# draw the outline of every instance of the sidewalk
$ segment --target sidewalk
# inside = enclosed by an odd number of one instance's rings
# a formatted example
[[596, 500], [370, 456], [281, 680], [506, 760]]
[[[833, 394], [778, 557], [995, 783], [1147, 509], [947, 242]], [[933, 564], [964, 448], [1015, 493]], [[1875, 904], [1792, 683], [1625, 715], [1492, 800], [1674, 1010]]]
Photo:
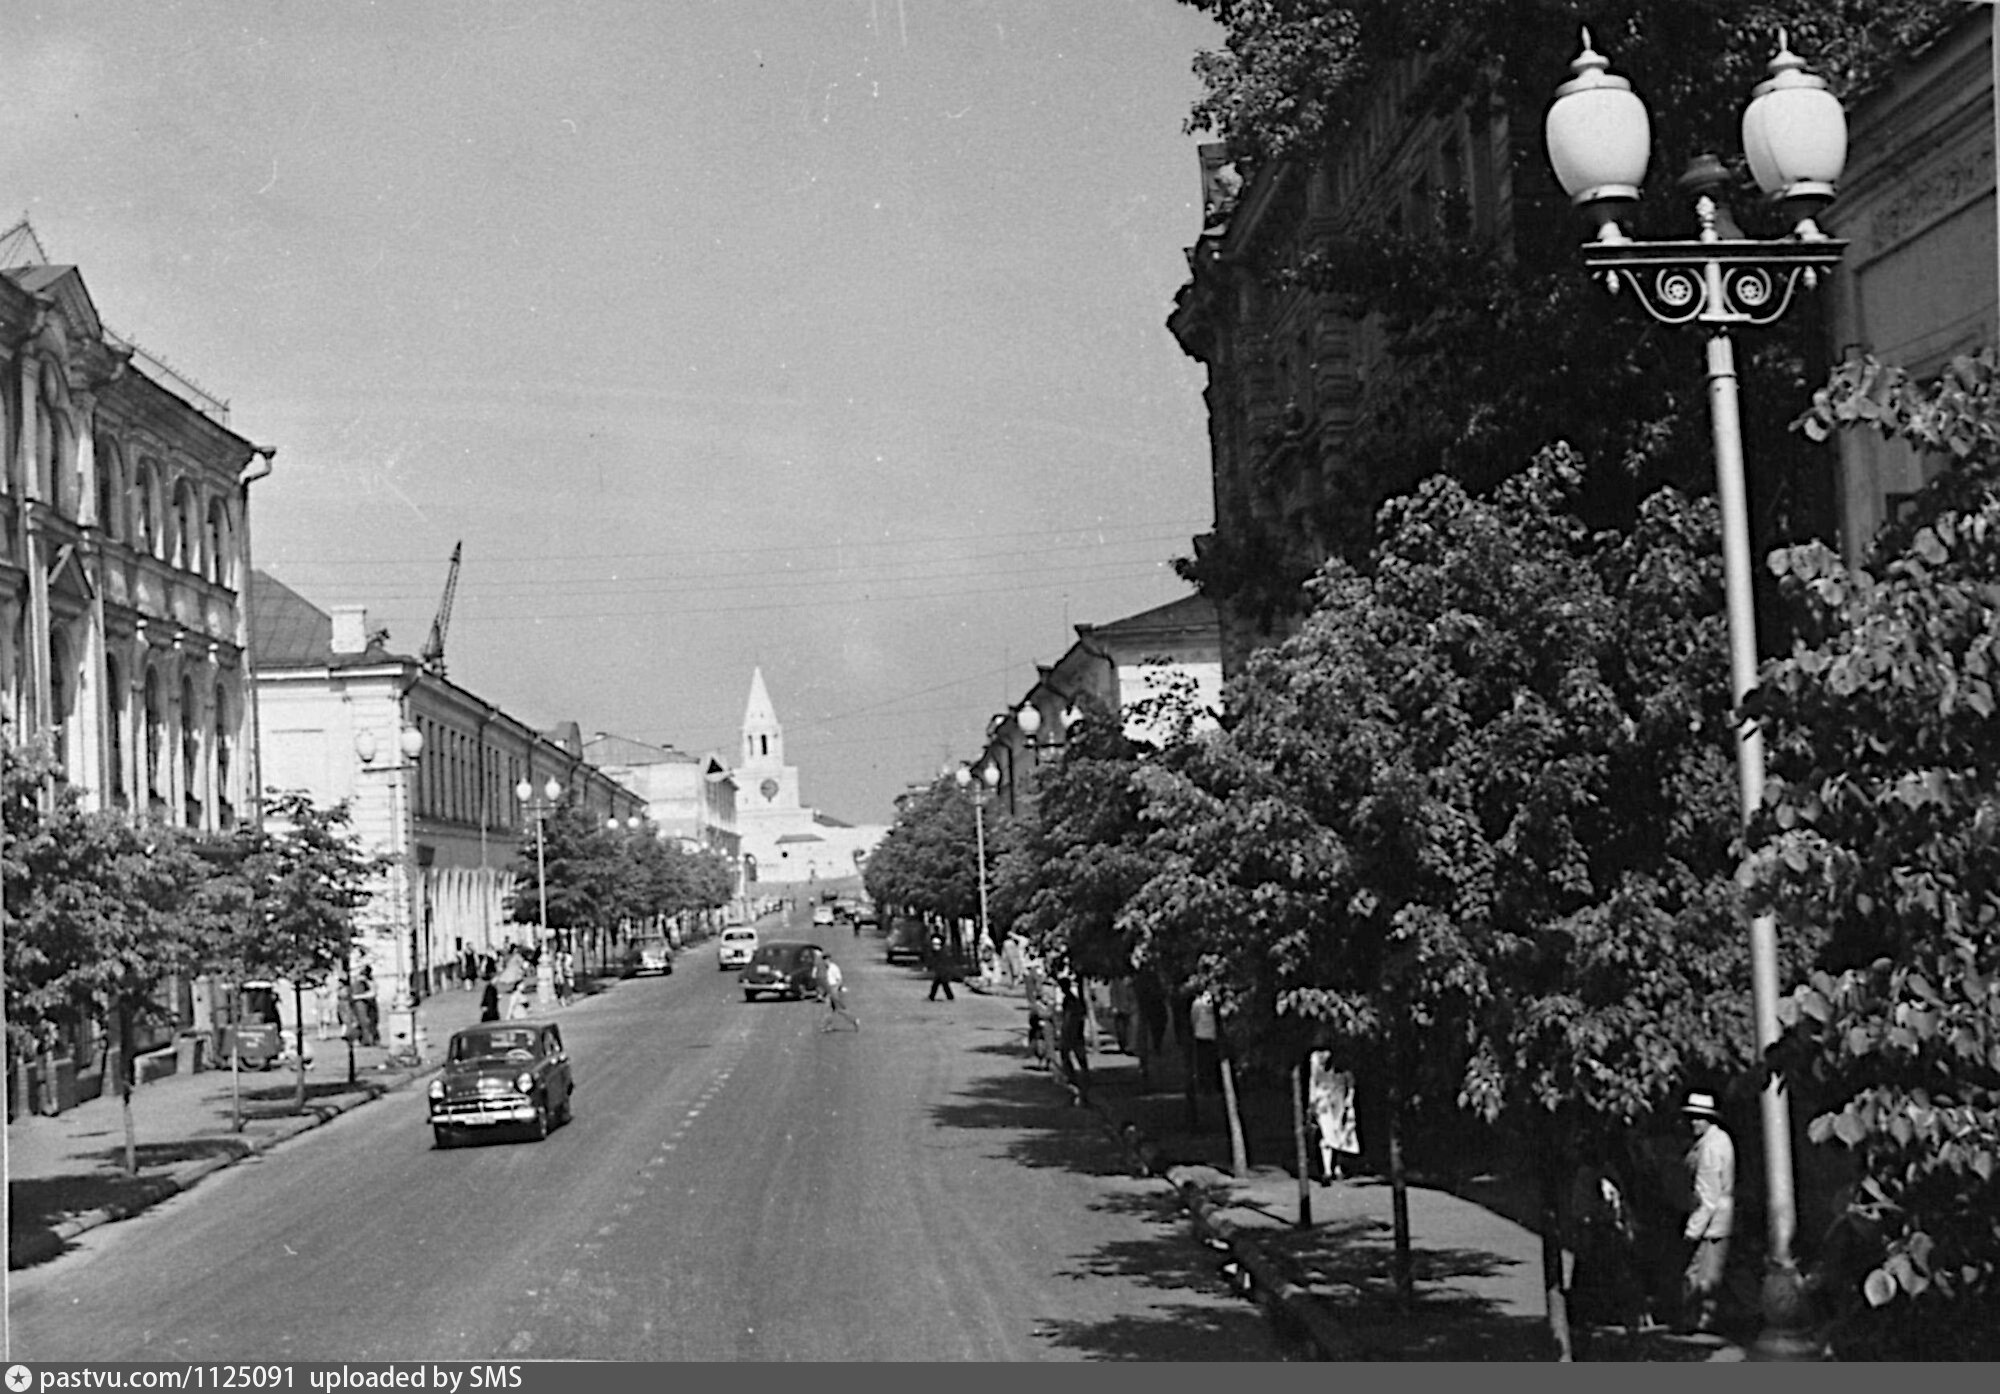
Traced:
[[[1392, 1190], [1385, 1178], [1368, 1176], [1308, 1185], [1309, 1224], [1300, 1227], [1301, 1195], [1292, 1160], [1289, 1117], [1271, 1117], [1270, 1099], [1245, 1100], [1251, 1171], [1243, 1178], [1229, 1175], [1230, 1147], [1220, 1094], [1198, 1095], [1197, 1128], [1188, 1128], [1183, 1069], [1177, 1057], [1156, 1061], [1151, 1085], [1142, 1082], [1137, 1059], [1114, 1050], [1092, 1053], [1088, 1105], [1140, 1166], [1176, 1189], [1198, 1233], [1227, 1255], [1240, 1289], [1264, 1303], [1275, 1319], [1305, 1334], [1324, 1360], [1549, 1360], [1555, 1351], [1547, 1326], [1540, 1235], [1484, 1205], [1444, 1190], [1413, 1183], [1408, 1186], [1415, 1298], [1407, 1312], [1397, 1306], [1394, 1288]], [[1712, 1338], [1577, 1327], [1578, 1359], [1676, 1362], [1744, 1359], [1742, 1350]], [[974, 983], [975, 990], [1010, 997], [1007, 989]], [[1068, 1089], [1068, 1082], [1052, 1070], [1051, 1086]]]
[[[431, 1072], [453, 1032], [478, 1020], [480, 992], [451, 987], [429, 996], [417, 1009], [418, 1036], [424, 1052], [423, 1064], [393, 1061], [386, 1045], [354, 1047], [354, 1081], [349, 1083], [347, 1042], [309, 1039], [314, 1064], [306, 1075], [306, 1110], [294, 1114], [298, 1076], [289, 1065], [232, 1075], [227, 1069], [168, 1075], [135, 1088], [131, 1106], [139, 1167], [136, 1177], [123, 1172], [125, 1138], [121, 1101], [111, 1092], [54, 1116], [22, 1115], [6, 1127], [8, 1268], [21, 1268], [58, 1256], [75, 1236], [97, 1225], [128, 1217], [197, 1183], [212, 1172], [263, 1151]], [[619, 981], [609, 978], [581, 984], [571, 1007]], [[234, 1126], [239, 1106], [244, 1126]]]

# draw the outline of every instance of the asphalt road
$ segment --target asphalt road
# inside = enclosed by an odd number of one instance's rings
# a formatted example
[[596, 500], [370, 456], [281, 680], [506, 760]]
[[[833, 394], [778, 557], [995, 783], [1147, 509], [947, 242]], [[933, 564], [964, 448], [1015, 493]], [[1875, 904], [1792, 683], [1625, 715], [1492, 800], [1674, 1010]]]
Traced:
[[1159, 1185], [1131, 1179], [1115, 1146], [1042, 1075], [1023, 1068], [1018, 1005], [961, 991], [956, 1004], [928, 1004], [920, 975], [881, 964], [881, 940], [826, 928], [791, 931], [821, 941], [842, 961], [863, 1030], [823, 1033], [816, 1003], [746, 1002], [707, 944], [685, 953], [673, 977], [627, 982], [560, 1015], [578, 1078], [575, 1120], [546, 1140], [434, 1150], [417, 1089], [367, 1105], [261, 1159], [229, 1169], [145, 1216], [89, 1232], [65, 1258], [11, 1276], [12, 1357], [18, 1360], [822, 1360], [1279, 1359], [1259, 1311], [1229, 1294]]

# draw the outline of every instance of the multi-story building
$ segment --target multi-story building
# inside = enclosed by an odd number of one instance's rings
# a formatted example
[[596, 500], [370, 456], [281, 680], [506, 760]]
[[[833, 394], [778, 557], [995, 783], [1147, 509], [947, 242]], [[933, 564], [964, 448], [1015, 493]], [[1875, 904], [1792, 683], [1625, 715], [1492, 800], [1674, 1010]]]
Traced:
[[[1350, 549], [1381, 496], [1416, 482], [1385, 477], [1357, 490], [1353, 441], [1395, 426], [1408, 365], [1385, 352], [1388, 337], [1379, 321], [1348, 318], [1298, 270], [1314, 254], [1338, 256], [1375, 234], [1444, 225], [1498, 260], [1574, 267], [1584, 232], [1550, 178], [1540, 127], [1560, 71], [1519, 97], [1475, 96], [1448, 113], [1409, 99], [1437, 60], [1421, 54], [1380, 66], [1365, 87], [1349, 95], [1315, 156], [1267, 161], [1238, 181], [1224, 143], [1201, 147], [1205, 223], [1168, 325], [1188, 354], [1206, 365], [1215, 526], [1194, 543], [1206, 590], [1218, 599], [1226, 669], [1290, 632], [1300, 579], [1333, 554]], [[1864, 348], [1923, 377], [1971, 347], [1993, 343], [1996, 322], [1992, 10], [1968, 5], [1965, 18], [1851, 108], [1848, 170], [1823, 226], [1851, 243], [1823, 295], [1796, 315], [1823, 314], [1827, 360]], [[1759, 537], [1837, 532], [1848, 556], [1857, 557], [1885, 519], [1941, 465], [1857, 431], [1840, 437], [1838, 489], [1817, 460], [1752, 459], [1752, 500]], [[1698, 359], [1689, 351], [1688, 381], [1698, 381]]]
[[0, 704], [17, 740], [45, 733], [87, 808], [119, 810], [172, 825], [219, 831], [243, 818], [255, 793], [245, 657], [247, 629], [239, 592], [249, 561], [248, 488], [267, 471], [270, 454], [229, 429], [227, 406], [105, 327], [76, 267], [48, 265], [30, 229], [24, 223], [0, 236], [0, 580]]
[[[989, 719], [981, 763], [997, 771], [993, 791], [999, 807], [1016, 814], [1033, 798], [1034, 774], [1041, 760], [1060, 747], [1088, 704], [1117, 714], [1127, 737], [1159, 743], [1179, 707], [1188, 706], [1196, 730], [1213, 724], [1222, 704], [1223, 671], [1220, 627], [1215, 604], [1203, 595], [1193, 595], [1102, 625], [1075, 625], [1077, 640], [1053, 665], [1038, 665], [1038, 681], [1012, 708]], [[1033, 731], [1024, 729], [1022, 715], [1031, 709]]]
[[1289, 633], [1299, 582], [1368, 525], [1380, 489], [1357, 492], [1347, 442], [1408, 372], [1389, 353], [1380, 320], [1347, 316], [1305, 277], [1290, 277], [1312, 254], [1370, 234], [1439, 225], [1491, 246], [1496, 259], [1511, 257], [1516, 225], [1525, 212], [1514, 191], [1522, 133], [1539, 140], [1539, 124], [1503, 107], [1470, 99], [1447, 113], [1412, 107], [1410, 97], [1435, 60], [1417, 54], [1387, 66], [1349, 102], [1346, 122], [1317, 158], [1266, 161], [1242, 182], [1223, 142], [1200, 147], [1205, 229], [1188, 253], [1190, 276], [1167, 323], [1186, 353], [1207, 366], [1214, 530], [1194, 540], [1197, 559], [1207, 574], [1231, 578], [1208, 589], [1217, 598], [1225, 667], [1235, 672], [1249, 652]]
[[[1996, 344], [1996, 264], [1994, 20], [1986, 8], [1968, 6], [1966, 18], [1849, 113], [1850, 157], [1839, 197], [1822, 220], [1830, 233], [1850, 242], [1828, 289], [1833, 357], [1862, 350], [1927, 380], [1955, 356]], [[1848, 431], [1839, 435], [1841, 542], [1848, 559], [1857, 560], [1881, 525], [1944, 465], [1868, 432]]]
[[[51, 264], [25, 221], [0, 235], [0, 711], [9, 741], [48, 740], [83, 808], [214, 833], [254, 814], [253, 717], [247, 697], [247, 625], [239, 592], [249, 564], [248, 491], [273, 454], [230, 430], [227, 405], [105, 326], [77, 268]], [[72, 1024], [50, 1046], [50, 1103], [59, 1108], [101, 1089], [102, 1034], [88, 1022]], [[165, 992], [166, 1018], [136, 1026], [135, 1050], [150, 1051], [196, 1020], [194, 985], [176, 981]]]
[[[599, 821], [639, 817], [646, 801], [588, 762], [574, 723], [545, 734], [456, 684], [418, 658], [388, 650], [385, 632], [370, 630], [364, 609], [347, 605], [325, 612], [274, 578], [258, 572], [251, 584], [252, 639], [264, 782], [268, 788], [305, 790], [321, 806], [346, 801], [363, 845], [395, 859], [357, 923], [361, 941], [357, 965], [372, 965], [384, 1003], [406, 1002], [448, 981], [464, 948], [484, 952], [533, 937], [533, 927], [512, 923], [509, 899], [534, 890], [519, 879], [525, 851], [535, 847], [536, 819], [557, 804], [574, 804]], [[398, 1031], [411, 1027], [390, 1016], [390, 1044]], [[524, 802], [516, 788], [525, 781], [532, 793]]]
[[669, 746], [658, 746], [601, 731], [583, 745], [586, 761], [644, 798], [648, 817], [663, 836], [674, 838], [690, 850], [708, 850], [725, 858], [736, 873], [736, 896], [741, 894], [741, 846], [736, 824], [736, 784], [729, 771], [715, 752], [694, 756]]

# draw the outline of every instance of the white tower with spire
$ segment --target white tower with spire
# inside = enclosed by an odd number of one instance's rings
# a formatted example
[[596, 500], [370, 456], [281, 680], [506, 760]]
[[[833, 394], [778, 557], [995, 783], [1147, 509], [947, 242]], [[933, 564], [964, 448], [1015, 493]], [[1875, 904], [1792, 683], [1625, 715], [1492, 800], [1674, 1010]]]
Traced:
[[739, 817], [784, 812], [795, 816], [801, 813], [797, 770], [785, 763], [783, 733], [760, 668], [754, 670], [742, 726], [741, 764], [735, 774], [739, 792]]

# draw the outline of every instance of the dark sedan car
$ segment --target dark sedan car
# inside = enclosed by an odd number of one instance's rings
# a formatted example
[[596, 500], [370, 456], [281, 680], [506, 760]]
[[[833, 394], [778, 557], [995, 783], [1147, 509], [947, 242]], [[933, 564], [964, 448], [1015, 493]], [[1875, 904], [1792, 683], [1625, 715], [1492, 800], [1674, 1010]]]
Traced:
[[428, 1087], [429, 1115], [437, 1146], [446, 1149], [474, 1133], [510, 1127], [525, 1128], [537, 1140], [545, 1138], [552, 1127], [570, 1119], [573, 1076], [558, 1027], [553, 1023], [516, 1021], [488, 1023], [464, 1028], [452, 1035], [442, 1070]]
[[819, 964], [825, 953], [815, 944], [793, 941], [771, 941], [759, 946], [738, 978], [746, 1001], [752, 1001], [764, 994], [801, 999], [818, 994]]

